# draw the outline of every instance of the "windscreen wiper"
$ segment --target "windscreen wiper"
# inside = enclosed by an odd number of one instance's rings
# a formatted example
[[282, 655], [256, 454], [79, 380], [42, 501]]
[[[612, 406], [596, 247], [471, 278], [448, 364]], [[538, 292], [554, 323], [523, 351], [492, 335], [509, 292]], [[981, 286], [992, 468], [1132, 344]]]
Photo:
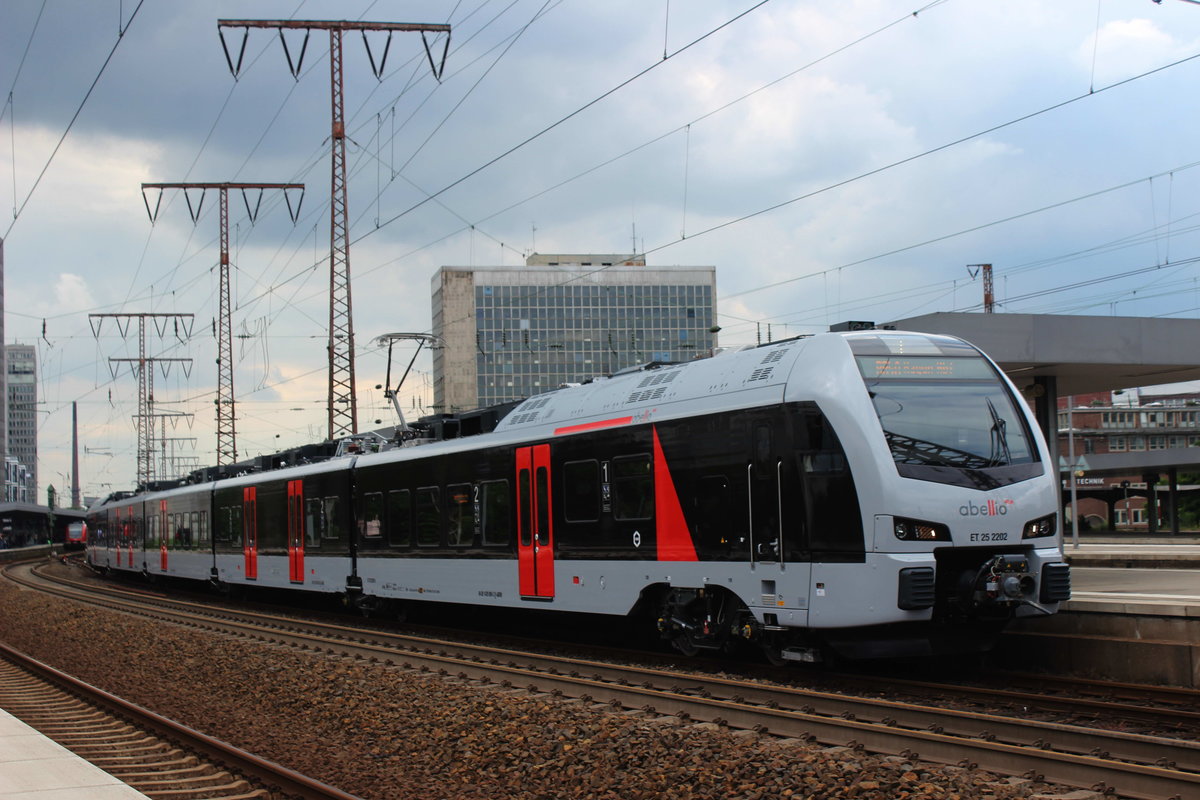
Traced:
[[[993, 423], [990, 430], [991, 446], [991, 453], [989, 459], [990, 465], [995, 466], [1010, 464], [1012, 460], [1006, 433], [1006, 422], [997, 411], [991, 399], [985, 397], [985, 401], [988, 407]], [[999, 460], [1002, 454], [1004, 460]]]

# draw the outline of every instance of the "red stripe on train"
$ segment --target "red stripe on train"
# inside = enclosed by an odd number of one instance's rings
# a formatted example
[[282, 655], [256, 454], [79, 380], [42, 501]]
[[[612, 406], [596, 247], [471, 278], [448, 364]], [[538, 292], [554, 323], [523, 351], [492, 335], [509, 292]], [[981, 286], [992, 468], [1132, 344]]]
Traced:
[[572, 433], [626, 425], [634, 421], [632, 416], [625, 417], [593, 422], [585, 423], [558, 428], [554, 430], [555, 435], [561, 435]]

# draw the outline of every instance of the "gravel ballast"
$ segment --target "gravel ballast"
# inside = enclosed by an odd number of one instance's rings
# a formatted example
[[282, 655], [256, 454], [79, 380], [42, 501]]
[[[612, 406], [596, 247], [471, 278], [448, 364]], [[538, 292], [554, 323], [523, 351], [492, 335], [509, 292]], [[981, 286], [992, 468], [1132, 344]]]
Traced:
[[1100, 795], [972, 770], [918, 763], [657, 717], [639, 712], [617, 712], [572, 701], [329, 656], [137, 619], [120, 613], [95, 610], [0, 582], [0, 641], [108, 691], [254, 753], [370, 800], [613, 798], [623, 800], [659, 798], [938, 800], [1092, 799]]

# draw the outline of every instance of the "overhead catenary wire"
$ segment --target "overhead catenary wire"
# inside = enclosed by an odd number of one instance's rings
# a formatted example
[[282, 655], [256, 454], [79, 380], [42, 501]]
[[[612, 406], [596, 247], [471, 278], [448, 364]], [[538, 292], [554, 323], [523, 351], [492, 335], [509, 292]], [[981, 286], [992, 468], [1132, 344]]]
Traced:
[[[681, 237], [646, 250], [645, 255], [658, 252], [679, 244], [749, 220], [887, 171], [915, 161], [1068, 106], [1200, 58], [1199, 52], [1167, 64], [1012, 119], [961, 137], [845, 179], [706, 228], [685, 238]], [[776, 283], [741, 292], [740, 296], [781, 284]], [[806, 275], [791, 280], [800, 280]]]
[[145, 1], [139, 0], [124, 28], [119, 31], [116, 41], [111, 49], [47, 160], [24, 199], [14, 211], [13, 219], [2, 238], [7, 240], [29, 201], [37, 189], [50, 166], [104, 73]]
[[[473, 177], [573, 118], [642, 77], [648, 74], [672, 58], [688, 50], [765, 5], [771, 0], [762, 0], [754, 5], [698, 37], [661, 60], [650, 65], [583, 105], [481, 165], [384, 222], [376, 230], [398, 220], [448, 191]], [[375, 231], [369, 231], [353, 241], [357, 242], [371, 235]], [[947, 0], [936, 0], [940, 3]]]
[[[455, 233], [460, 233], [464, 230], [466, 230], [466, 228], [461, 228]], [[420, 250], [416, 251], [414, 252], [420, 252], [418, 251]], [[306, 274], [310, 274], [312, 273], [308, 273]], [[443, 238], [442, 240], [444, 240]], [[410, 184], [411, 186], [411, 183]]]

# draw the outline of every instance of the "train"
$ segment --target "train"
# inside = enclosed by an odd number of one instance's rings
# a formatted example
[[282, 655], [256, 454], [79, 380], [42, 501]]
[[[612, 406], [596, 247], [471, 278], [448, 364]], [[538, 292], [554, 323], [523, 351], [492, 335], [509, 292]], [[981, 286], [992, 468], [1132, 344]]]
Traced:
[[64, 537], [64, 550], [75, 551], [86, 549], [87, 541], [87, 523], [83, 521], [68, 523]]
[[487, 432], [438, 440], [408, 439], [389, 449], [112, 497], [88, 510], [88, 560], [97, 569], [208, 581], [219, 587], [267, 587], [335, 596], [366, 611], [400, 613], [416, 604], [435, 603], [512, 611], [535, 609], [587, 619], [621, 617], [685, 655], [755, 648], [776, 663], [985, 652], [1013, 618], [1053, 614], [1070, 595], [1070, 569], [1063, 556], [1057, 471], [1031, 412], [1012, 383], [982, 351], [957, 337], [872, 329], [802, 336], [679, 363], [649, 363], [525, 399]]

